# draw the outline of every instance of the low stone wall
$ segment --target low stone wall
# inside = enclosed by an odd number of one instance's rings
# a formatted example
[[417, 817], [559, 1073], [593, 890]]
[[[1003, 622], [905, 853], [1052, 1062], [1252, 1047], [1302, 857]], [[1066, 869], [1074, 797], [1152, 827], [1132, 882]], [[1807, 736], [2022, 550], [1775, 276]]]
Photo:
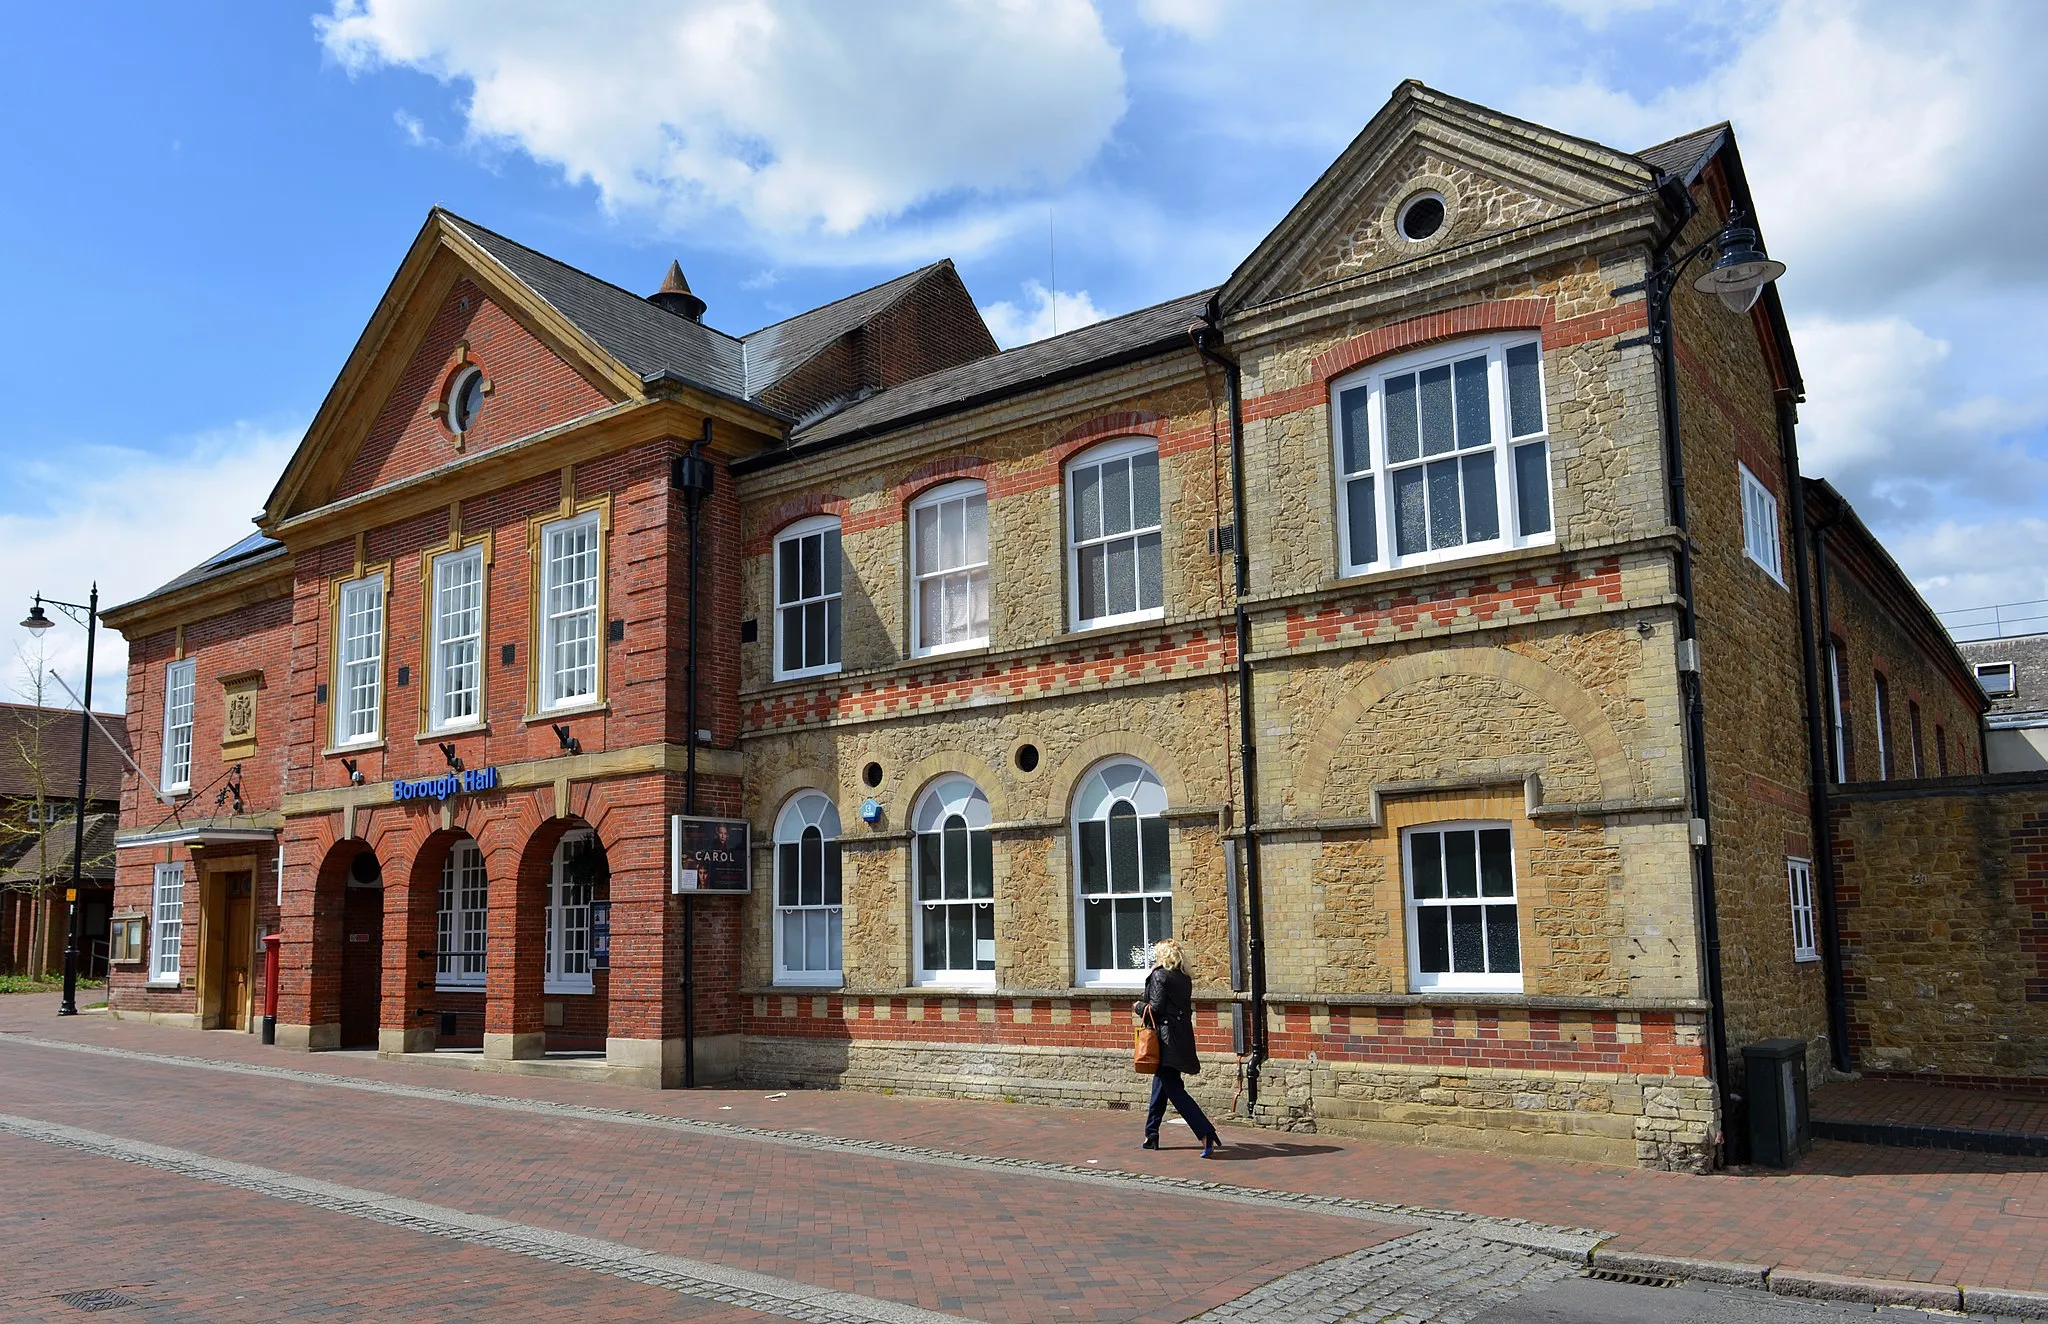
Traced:
[[1844, 975], [1852, 1048], [1859, 1071], [1957, 1083], [2048, 1089], [2048, 774], [2028, 773], [1838, 787], [1831, 799]]
[[[1476, 1068], [1455, 1069], [1274, 1059], [1266, 1065], [1255, 1122], [1278, 1131], [1332, 1134], [1702, 1172], [1711, 1164], [1716, 1113], [1711, 1083], [1702, 1078]], [[1139, 1110], [1147, 1103], [1151, 1080], [1132, 1073], [1127, 1052], [1069, 1047], [829, 1039], [754, 1035], [747, 1038], [742, 1080], [764, 1087], [857, 1088], [936, 1096]], [[1215, 1059], [1188, 1085], [1203, 1107], [1219, 1117], [1230, 1115], [1240, 1084], [1232, 1058]]]

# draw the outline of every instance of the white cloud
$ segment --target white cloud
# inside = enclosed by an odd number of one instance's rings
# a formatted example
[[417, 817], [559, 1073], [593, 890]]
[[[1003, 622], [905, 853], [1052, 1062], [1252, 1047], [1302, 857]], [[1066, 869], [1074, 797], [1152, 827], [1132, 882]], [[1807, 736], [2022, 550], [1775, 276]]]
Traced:
[[427, 146], [435, 141], [427, 134], [423, 121], [418, 117], [402, 109], [393, 111], [393, 120], [410, 145], [417, 147]]
[[617, 0], [601, 5], [511, 7], [482, 0], [335, 0], [333, 12], [315, 22], [326, 49], [353, 74], [395, 65], [467, 87], [467, 129], [475, 141], [506, 144], [597, 188], [610, 209], [650, 209], [671, 225], [731, 212], [753, 229], [786, 235], [845, 236], [938, 199], [1038, 188], [1061, 181], [1092, 159], [1126, 109], [1121, 61], [1088, 0], [930, 0], [871, 7], [828, 0]]
[[1213, 37], [1220, 28], [1224, 18], [1225, 0], [1138, 0], [1137, 13], [1145, 23], [1193, 38], [1202, 39]]
[[[1920, 531], [1886, 538], [1887, 547], [1908, 571], [1921, 593], [1937, 611], [1956, 612], [1996, 603], [2007, 604], [2048, 599], [2048, 519], [2029, 517], [1967, 521], [1946, 520]], [[1972, 612], [1959, 624], [1991, 619], [1988, 613]]]
[[992, 334], [1002, 347], [1010, 348], [1074, 330], [1105, 319], [1107, 314], [1095, 306], [1086, 290], [1050, 292], [1041, 282], [1031, 280], [1024, 283], [1025, 306], [1006, 300], [982, 306], [980, 310]]
[[[152, 453], [113, 447], [78, 447], [56, 460], [10, 461], [3, 472], [16, 507], [0, 514], [0, 545], [7, 546], [19, 603], [0, 610], [0, 686], [16, 683], [12, 661], [31, 635], [15, 624], [33, 592], [82, 603], [96, 580], [104, 607], [136, 599], [255, 531], [249, 520], [258, 511], [298, 441], [298, 429], [241, 423]], [[103, 628], [98, 634], [93, 703], [95, 710], [120, 711], [125, 708], [126, 644], [117, 632]], [[85, 632], [53, 610], [58, 625], [44, 634], [49, 665], [76, 689], [82, 681]], [[30, 493], [41, 499], [31, 507], [22, 502]]]

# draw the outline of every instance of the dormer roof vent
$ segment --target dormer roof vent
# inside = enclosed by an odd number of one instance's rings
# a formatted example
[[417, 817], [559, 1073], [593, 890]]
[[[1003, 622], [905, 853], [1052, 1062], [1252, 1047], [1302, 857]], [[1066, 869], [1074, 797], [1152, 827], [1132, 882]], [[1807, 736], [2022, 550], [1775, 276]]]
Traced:
[[706, 302], [691, 292], [679, 263], [673, 260], [659, 291], [647, 297], [648, 301], [674, 314], [700, 323], [707, 306]]

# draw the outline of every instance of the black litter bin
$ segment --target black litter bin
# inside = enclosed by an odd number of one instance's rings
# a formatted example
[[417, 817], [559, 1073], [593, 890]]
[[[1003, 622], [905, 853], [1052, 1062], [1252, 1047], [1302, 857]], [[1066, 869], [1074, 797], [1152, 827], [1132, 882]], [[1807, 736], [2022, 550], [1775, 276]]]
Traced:
[[1808, 1150], [1811, 1142], [1806, 1064], [1806, 1041], [1784, 1037], [1744, 1046], [1748, 1124], [1752, 1163], [1764, 1166], [1789, 1169], [1798, 1155]]

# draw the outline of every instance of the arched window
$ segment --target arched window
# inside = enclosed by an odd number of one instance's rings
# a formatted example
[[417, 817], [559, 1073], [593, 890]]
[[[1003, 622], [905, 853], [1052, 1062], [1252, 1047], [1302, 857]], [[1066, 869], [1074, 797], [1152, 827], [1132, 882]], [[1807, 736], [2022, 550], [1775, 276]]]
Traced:
[[919, 497], [910, 510], [911, 528], [913, 651], [919, 655], [987, 643], [989, 636], [989, 583], [986, 488], [982, 482], [970, 480], [945, 484]]
[[1148, 946], [1172, 935], [1172, 882], [1164, 787], [1152, 770], [1136, 760], [1118, 759], [1101, 764], [1083, 779], [1075, 802], [1074, 821], [1078, 924], [1082, 939], [1080, 984], [1139, 984], [1149, 966]]
[[994, 985], [995, 957], [991, 812], [987, 798], [971, 780], [957, 775], [943, 778], [925, 791], [914, 812], [918, 972], [919, 983]]
[[483, 856], [476, 840], [466, 838], [453, 843], [444, 861], [439, 892], [436, 981], [439, 986], [480, 986], [485, 983], [488, 904], [488, 884]]
[[1082, 629], [1162, 617], [1163, 589], [1159, 466], [1157, 442], [1149, 437], [1118, 439], [1094, 448], [1070, 463], [1067, 476], [1070, 606], [1073, 628]]
[[836, 985], [841, 983], [842, 880], [839, 818], [832, 800], [818, 791], [803, 791], [788, 800], [777, 820], [774, 834], [776, 887], [775, 976], [777, 984]]
[[797, 521], [777, 536], [774, 555], [774, 578], [776, 613], [775, 676], [779, 679], [834, 673], [840, 669], [842, 560], [840, 519], [827, 515]]
[[594, 990], [590, 959], [590, 904], [597, 886], [608, 881], [608, 865], [604, 852], [593, 831], [586, 828], [566, 832], [556, 849], [552, 866], [545, 929], [544, 991], [551, 993], [588, 993]]

